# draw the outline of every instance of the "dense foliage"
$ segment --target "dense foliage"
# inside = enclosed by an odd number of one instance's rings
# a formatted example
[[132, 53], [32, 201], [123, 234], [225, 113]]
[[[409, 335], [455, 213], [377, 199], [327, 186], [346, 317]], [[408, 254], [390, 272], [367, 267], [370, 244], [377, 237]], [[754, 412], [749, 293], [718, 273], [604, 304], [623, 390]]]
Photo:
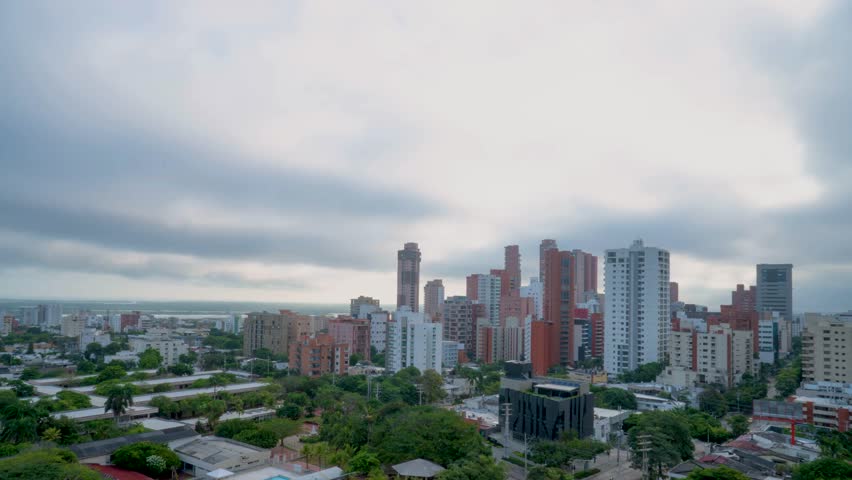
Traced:
[[558, 441], [551, 441], [541, 440], [532, 444], [530, 451], [530, 460], [536, 463], [550, 467], [565, 467], [572, 464], [573, 460], [582, 459], [591, 460], [600, 454], [609, 450], [609, 445], [592, 439], [577, 439], [575, 435], [568, 435]]
[[687, 476], [687, 480], [749, 480], [749, 477], [742, 473], [729, 467], [723, 466], [714, 468], [698, 469], [694, 470]]
[[641, 460], [642, 456], [639, 451], [642, 447], [641, 443], [645, 442], [650, 449], [647, 453], [650, 466], [661, 474], [663, 469], [672, 467], [685, 460], [692, 458], [694, 448], [691, 438], [689, 424], [682, 414], [666, 411], [652, 411], [632, 416], [628, 419], [631, 426], [628, 433], [630, 447], [633, 451], [633, 459], [636, 467]]
[[101, 480], [100, 474], [78, 463], [75, 455], [67, 450], [54, 448], [26, 451], [15, 456], [0, 460], [0, 478], [7, 480], [66, 480], [70, 479], [79, 480]]
[[640, 366], [636, 370], [625, 372], [619, 375], [617, 379], [621, 382], [630, 383], [635, 383], [652, 382], [656, 381], [657, 376], [661, 374], [664, 368], [664, 365], [658, 362], [651, 362]]
[[800, 465], [793, 470], [793, 480], [847, 480], [852, 478], [852, 464], [842, 460], [830, 458], [820, 458], [820, 459]]
[[490, 456], [480, 455], [466, 457], [455, 462], [437, 476], [437, 480], [502, 480], [506, 478], [506, 470], [504, 465], [496, 463]]
[[626, 390], [615, 388], [594, 388], [593, 391], [595, 398], [595, 404], [597, 407], [618, 410], [624, 409], [629, 410], [635, 410], [637, 407], [637, 401], [634, 393]]
[[[137, 442], [120, 448], [113, 453], [111, 457], [112, 463], [119, 467], [134, 471], [143, 473], [152, 477], [159, 477], [168, 476], [171, 470], [179, 468], [181, 463], [178, 457], [168, 446], [150, 442]], [[152, 456], [158, 457], [164, 461], [162, 463], [158, 461], [155, 462], [149, 461]]]

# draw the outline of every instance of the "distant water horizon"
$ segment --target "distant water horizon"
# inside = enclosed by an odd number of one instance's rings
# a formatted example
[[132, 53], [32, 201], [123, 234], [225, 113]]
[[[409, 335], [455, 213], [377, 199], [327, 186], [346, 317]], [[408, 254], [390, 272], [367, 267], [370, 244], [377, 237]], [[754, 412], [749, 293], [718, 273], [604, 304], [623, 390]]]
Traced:
[[241, 314], [257, 311], [266, 311], [273, 312], [283, 309], [289, 309], [303, 314], [318, 315], [349, 313], [349, 304], [318, 303], [274, 302], [228, 301], [195, 301], [119, 300], [99, 300], [47, 298], [43, 299], [0, 299], [0, 312], [15, 313], [19, 308], [44, 304], [62, 304], [63, 315], [80, 311], [90, 311], [97, 314], [137, 311], [148, 314], [182, 316]]

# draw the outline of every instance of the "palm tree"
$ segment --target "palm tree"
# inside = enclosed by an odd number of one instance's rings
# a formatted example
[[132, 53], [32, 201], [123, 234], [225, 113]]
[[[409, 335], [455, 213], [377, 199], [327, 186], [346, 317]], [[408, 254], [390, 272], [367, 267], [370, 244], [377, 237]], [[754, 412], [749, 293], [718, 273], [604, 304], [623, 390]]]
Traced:
[[109, 391], [105, 405], [105, 413], [112, 410], [117, 425], [119, 422], [120, 416], [126, 412], [128, 407], [133, 405], [133, 399], [134, 389], [132, 385], [128, 384], [114, 385]]
[[45, 430], [42, 434], [42, 440], [46, 442], [56, 442], [60, 439], [62, 435], [59, 429], [54, 427], [52, 427]]
[[0, 425], [2, 425], [2, 429], [0, 429], [0, 440], [11, 443], [20, 443], [36, 441], [39, 437], [37, 431], [40, 418], [39, 409], [33, 407], [25, 402], [16, 402], [4, 408], [0, 414]]

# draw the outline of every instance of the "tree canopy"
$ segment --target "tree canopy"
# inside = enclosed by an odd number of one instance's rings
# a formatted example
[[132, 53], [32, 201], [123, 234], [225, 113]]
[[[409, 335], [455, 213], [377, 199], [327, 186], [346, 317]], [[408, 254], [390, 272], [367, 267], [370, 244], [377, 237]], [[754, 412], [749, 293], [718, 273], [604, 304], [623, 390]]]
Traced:
[[22, 452], [13, 457], [0, 459], [0, 478], [7, 480], [65, 480], [69, 479], [80, 480], [101, 480], [100, 474], [78, 463], [75, 455], [68, 450], [56, 448], [49, 448]]
[[635, 394], [627, 390], [615, 388], [604, 388], [594, 392], [596, 406], [604, 408], [619, 410], [621, 409], [634, 410], [637, 408], [637, 402]]
[[630, 446], [633, 451], [633, 459], [637, 466], [642, 456], [639, 451], [642, 447], [640, 443], [647, 443], [649, 464], [660, 472], [666, 467], [671, 467], [685, 460], [692, 458], [694, 447], [692, 442], [688, 423], [684, 417], [673, 412], [663, 411], [652, 411], [637, 415], [631, 416], [633, 425], [628, 432]]
[[[150, 442], [137, 442], [120, 448], [113, 453], [111, 457], [112, 463], [119, 467], [138, 472], [154, 477], [159, 477], [170, 472], [171, 469], [180, 467], [181, 463], [177, 455], [167, 446], [161, 444]], [[160, 457], [164, 462], [155, 461], [151, 461], [151, 457]]]
[[795, 468], [792, 476], [793, 480], [846, 480], [852, 478], [852, 464], [842, 460], [830, 458], [821, 458], [814, 461], [803, 464]]
[[726, 466], [719, 466], [721, 467], [712, 468], [698, 469], [694, 470], [687, 476], [687, 480], [749, 480], [749, 477], [738, 471]]

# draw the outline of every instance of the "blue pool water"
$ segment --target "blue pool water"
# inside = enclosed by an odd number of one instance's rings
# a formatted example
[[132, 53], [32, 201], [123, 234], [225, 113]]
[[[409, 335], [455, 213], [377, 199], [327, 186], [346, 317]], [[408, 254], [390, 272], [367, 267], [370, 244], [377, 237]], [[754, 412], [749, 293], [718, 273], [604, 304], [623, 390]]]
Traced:
[[278, 475], [269, 478], [265, 480], [291, 480], [287, 477], [286, 477], [279, 475]]

